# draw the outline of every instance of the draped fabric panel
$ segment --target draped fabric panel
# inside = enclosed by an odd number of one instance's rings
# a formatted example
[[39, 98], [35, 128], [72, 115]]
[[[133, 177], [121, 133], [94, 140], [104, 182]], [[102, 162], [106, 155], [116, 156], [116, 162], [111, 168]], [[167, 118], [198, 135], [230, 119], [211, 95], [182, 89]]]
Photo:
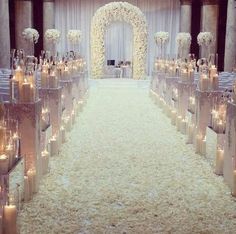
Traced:
[[[66, 35], [68, 30], [73, 29], [78, 29], [82, 30], [82, 41], [76, 50], [79, 50], [81, 54], [85, 57], [89, 68], [90, 54], [90, 33], [91, 19], [98, 8], [112, 1], [110, 0], [55, 0], [55, 27], [61, 31], [61, 40], [57, 47], [58, 51], [62, 53], [74, 48], [67, 41]], [[158, 31], [168, 31], [170, 36], [170, 41], [167, 47], [167, 54], [174, 57], [177, 52], [177, 48], [175, 39], [176, 35], [179, 31], [180, 11], [180, 4], [179, 0], [128, 0], [126, 1], [140, 8], [146, 17], [148, 25], [148, 46], [147, 63], [146, 65], [148, 74], [150, 75], [153, 67], [154, 58], [158, 56], [158, 49], [154, 40], [154, 33]], [[105, 37], [106, 55], [106, 59], [115, 59], [116, 63], [120, 60], [132, 61], [132, 53], [133, 49], [132, 44], [132, 30], [131, 26], [124, 22], [114, 22], [108, 26]]]

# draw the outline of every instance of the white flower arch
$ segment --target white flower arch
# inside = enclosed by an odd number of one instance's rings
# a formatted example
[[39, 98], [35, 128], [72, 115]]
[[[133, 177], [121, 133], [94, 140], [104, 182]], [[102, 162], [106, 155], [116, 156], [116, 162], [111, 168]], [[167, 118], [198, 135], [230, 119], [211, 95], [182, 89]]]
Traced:
[[103, 73], [105, 61], [105, 34], [107, 26], [111, 23], [115, 21], [124, 21], [128, 23], [132, 26], [133, 30], [133, 69], [133, 79], [141, 79], [145, 77], [146, 71], [147, 40], [147, 26], [146, 19], [144, 15], [139, 8], [126, 2], [111, 2], [98, 9], [93, 17], [91, 25], [91, 62], [92, 74], [93, 78], [100, 78], [104, 75]]

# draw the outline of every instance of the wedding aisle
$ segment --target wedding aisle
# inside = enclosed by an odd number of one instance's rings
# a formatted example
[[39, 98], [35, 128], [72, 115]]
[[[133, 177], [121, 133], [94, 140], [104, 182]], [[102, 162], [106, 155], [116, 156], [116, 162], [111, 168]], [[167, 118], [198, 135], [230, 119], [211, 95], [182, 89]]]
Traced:
[[196, 155], [190, 145], [186, 145], [184, 137], [175, 130], [169, 120], [151, 100], [148, 95], [148, 89], [144, 83], [130, 80], [102, 80], [95, 83], [90, 90], [90, 95], [88, 102], [80, 116], [76, 119], [76, 123], [61, 151], [60, 156], [51, 158], [51, 171], [42, 181], [39, 193], [35, 196], [31, 202], [25, 204], [20, 216], [21, 233], [39, 234], [68, 233], [72, 234], [85, 233], [141, 233], [235, 233], [236, 227], [236, 201], [231, 197], [229, 188], [224, 184], [222, 178], [214, 175], [208, 163], [202, 156]]

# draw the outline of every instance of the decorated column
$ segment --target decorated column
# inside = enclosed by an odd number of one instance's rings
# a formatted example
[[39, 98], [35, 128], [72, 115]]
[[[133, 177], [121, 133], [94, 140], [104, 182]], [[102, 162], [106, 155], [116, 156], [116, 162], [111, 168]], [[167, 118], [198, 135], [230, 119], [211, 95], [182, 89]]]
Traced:
[[232, 71], [232, 68], [236, 66], [236, 46], [235, 48], [236, 42], [236, 1], [234, 0], [228, 0], [227, 20], [226, 33], [225, 55], [224, 65], [225, 69], [225, 71]]
[[192, 10], [191, 8], [192, 4], [192, 0], [182, 0], [179, 2], [181, 2], [180, 25], [180, 32], [186, 32], [191, 33], [191, 20]]
[[33, 44], [26, 41], [25, 40], [22, 36], [22, 33], [25, 28], [31, 28], [33, 23], [32, 22], [32, 1], [30, 0], [15, 0], [15, 25], [16, 45], [17, 49], [24, 49], [26, 53], [26, 54], [31, 55], [34, 53], [33, 48], [34, 45]]
[[10, 41], [9, 22], [9, 1], [7, 0], [1, 0], [0, 3], [0, 43], [0, 68], [9, 68], [10, 64]]
[[[219, 8], [218, 4], [218, 0], [202, 0], [201, 19], [201, 31], [204, 32], [210, 32], [212, 33], [214, 38], [214, 42], [212, 44], [209, 52], [212, 53], [216, 53], [217, 49], [217, 40], [218, 22]], [[201, 56], [203, 53], [202, 48], [201, 50]]]
[[[43, 7], [43, 33], [44, 31], [44, 34], [47, 29], [51, 29], [55, 28], [55, 24], [54, 9], [54, 0], [44, 0]], [[44, 38], [44, 50], [50, 50], [51, 48], [51, 44], [47, 41]]]

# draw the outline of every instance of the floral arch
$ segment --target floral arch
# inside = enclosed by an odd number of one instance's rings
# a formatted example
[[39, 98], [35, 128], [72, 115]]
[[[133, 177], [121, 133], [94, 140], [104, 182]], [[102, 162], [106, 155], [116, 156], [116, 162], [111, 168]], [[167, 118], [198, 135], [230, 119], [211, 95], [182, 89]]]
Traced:
[[103, 75], [105, 60], [105, 34], [107, 26], [111, 23], [117, 21], [124, 21], [128, 23], [132, 26], [133, 30], [133, 62], [132, 60], [133, 68], [133, 79], [141, 79], [145, 77], [146, 71], [147, 40], [147, 25], [145, 16], [139, 8], [126, 2], [111, 2], [98, 9], [92, 19], [91, 28], [91, 62], [92, 74], [93, 78], [101, 78], [104, 74]]

